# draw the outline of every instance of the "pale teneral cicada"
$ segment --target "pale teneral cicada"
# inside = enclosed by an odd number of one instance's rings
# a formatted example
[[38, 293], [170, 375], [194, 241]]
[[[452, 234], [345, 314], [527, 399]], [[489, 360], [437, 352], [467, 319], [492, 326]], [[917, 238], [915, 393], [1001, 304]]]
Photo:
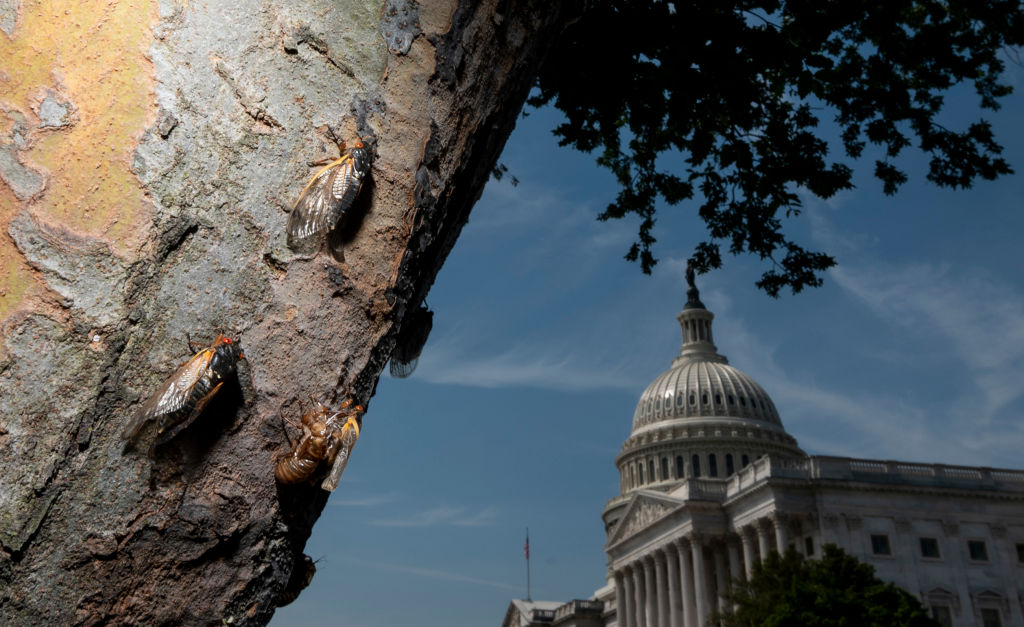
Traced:
[[372, 152], [365, 147], [361, 140], [357, 140], [353, 149], [345, 150], [340, 158], [330, 163], [315, 175], [302, 191], [289, 217], [287, 228], [287, 245], [297, 252], [314, 252], [320, 248], [328, 232], [343, 228], [349, 217], [350, 211], [369, 172], [372, 162]]
[[337, 486], [359, 435], [364, 408], [349, 398], [335, 412], [319, 402], [302, 416], [302, 437], [292, 447], [288, 454], [279, 461], [275, 469], [275, 476], [280, 484], [295, 484], [312, 479], [323, 461], [331, 470], [321, 485], [324, 490], [333, 491]]
[[238, 361], [244, 358], [241, 347], [230, 338], [219, 335], [210, 346], [198, 351], [193, 357], [176, 369], [160, 387], [137, 411], [123, 430], [122, 435], [129, 446], [134, 444], [146, 425], [156, 421], [156, 439], [150, 448], [165, 443], [190, 424], [200, 415], [207, 404], [221, 388], [225, 380], [236, 371]]

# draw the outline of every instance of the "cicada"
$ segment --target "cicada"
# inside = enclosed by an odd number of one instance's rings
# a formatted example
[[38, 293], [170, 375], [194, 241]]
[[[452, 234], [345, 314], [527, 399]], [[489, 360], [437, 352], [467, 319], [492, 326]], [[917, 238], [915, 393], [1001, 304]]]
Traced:
[[287, 242], [289, 247], [299, 252], [310, 252], [319, 248], [328, 232], [343, 227], [348, 220], [351, 208], [371, 167], [372, 155], [360, 140], [356, 140], [354, 147], [319, 171], [304, 188], [289, 217], [287, 229]]
[[309, 586], [316, 572], [316, 568], [314, 560], [309, 555], [301, 554], [301, 560], [296, 560], [292, 573], [284, 589], [279, 593], [275, 599], [275, 605], [278, 607], [283, 607], [293, 602], [305, 588]]
[[207, 404], [221, 388], [228, 377], [236, 371], [238, 361], [244, 358], [241, 346], [230, 338], [219, 335], [210, 346], [201, 350], [173, 372], [161, 386], [138, 410], [123, 431], [123, 437], [130, 444], [134, 443], [146, 424], [156, 420], [156, 439], [153, 447], [165, 443], [190, 424], [200, 415]]
[[391, 356], [389, 367], [390, 374], [397, 378], [405, 378], [411, 375], [417, 366], [420, 355], [432, 328], [433, 313], [424, 304], [407, 317], [399, 332], [394, 349]]
[[332, 467], [332, 471], [322, 485], [325, 490], [333, 491], [336, 487], [359, 434], [364, 409], [349, 397], [336, 412], [319, 403], [303, 414], [302, 421], [303, 435], [284, 458], [279, 461], [275, 469], [275, 476], [281, 484], [297, 484], [312, 478], [323, 461]]

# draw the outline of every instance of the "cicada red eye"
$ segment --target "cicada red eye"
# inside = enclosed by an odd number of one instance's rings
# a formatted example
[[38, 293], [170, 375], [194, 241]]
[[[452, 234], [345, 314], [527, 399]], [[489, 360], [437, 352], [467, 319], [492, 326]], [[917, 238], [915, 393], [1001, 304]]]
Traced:
[[232, 344], [232, 339], [228, 338], [223, 338], [223, 343], [226, 344]]

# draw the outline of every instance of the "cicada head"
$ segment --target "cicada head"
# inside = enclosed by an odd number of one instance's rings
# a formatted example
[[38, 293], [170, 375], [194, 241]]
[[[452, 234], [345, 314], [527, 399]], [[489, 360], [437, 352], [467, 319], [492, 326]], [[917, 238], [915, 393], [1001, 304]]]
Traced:
[[240, 344], [228, 337], [222, 335], [217, 337], [211, 346], [215, 352], [211, 362], [211, 368], [222, 378], [227, 376], [236, 369], [238, 361], [244, 359], [244, 355]]
[[351, 151], [353, 163], [353, 168], [360, 179], [364, 178], [369, 172], [372, 162], [372, 154], [370, 149], [364, 145], [361, 139], [357, 139]]

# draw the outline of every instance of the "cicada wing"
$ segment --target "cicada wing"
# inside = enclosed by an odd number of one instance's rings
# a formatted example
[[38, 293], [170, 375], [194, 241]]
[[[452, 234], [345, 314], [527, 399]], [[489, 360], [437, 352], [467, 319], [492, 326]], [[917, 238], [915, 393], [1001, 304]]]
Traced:
[[144, 426], [160, 416], [172, 413], [181, 409], [188, 402], [193, 387], [206, 371], [215, 351], [208, 348], [199, 352], [174, 371], [155, 393], [138, 409], [122, 432], [122, 437], [132, 443], [140, 434]]
[[390, 359], [389, 368], [390, 375], [395, 378], [407, 378], [414, 372], [418, 364], [419, 358], [418, 356], [408, 361], [400, 361], [394, 356]]
[[351, 416], [341, 429], [341, 433], [337, 440], [337, 450], [330, 453], [334, 458], [333, 464], [329, 474], [323, 481], [321, 485], [322, 489], [333, 492], [337, 487], [359, 436], [360, 428], [355, 416]]
[[337, 191], [344, 192], [345, 182], [352, 173], [352, 160], [350, 155], [346, 155], [330, 164], [314, 176], [304, 189], [290, 215], [287, 228], [287, 242], [289, 247], [298, 252], [313, 252], [319, 248], [327, 232], [333, 227], [338, 215], [337, 206], [341, 199]]
[[202, 412], [208, 402], [213, 398], [223, 385], [223, 381], [216, 385], [204, 396], [198, 400], [190, 413], [185, 419], [169, 425], [162, 431], [158, 435], [154, 445], [160, 445], [165, 443], [174, 437], [181, 431], [190, 425]]

